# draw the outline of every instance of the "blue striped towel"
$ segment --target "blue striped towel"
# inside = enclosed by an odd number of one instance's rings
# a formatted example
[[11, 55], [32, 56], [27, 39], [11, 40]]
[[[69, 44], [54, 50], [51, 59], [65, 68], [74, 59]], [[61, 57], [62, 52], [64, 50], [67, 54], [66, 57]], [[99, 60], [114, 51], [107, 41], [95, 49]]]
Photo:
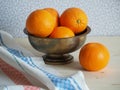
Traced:
[[[45, 67], [44, 62], [42, 62], [41, 66], [40, 63], [37, 61], [39, 60], [40, 62], [43, 61], [42, 58], [35, 57], [32, 53], [27, 50], [16, 43], [13, 37], [9, 34], [8, 33], [1, 30], [0, 33], [0, 58], [6, 63], [13, 67], [22, 73], [32, 84], [33, 85], [35, 85], [34, 81], [35, 82], [38, 84], [35, 86], [39, 86], [39, 83], [41, 83], [47, 87], [47, 88], [44, 89], [55, 90], [89, 90], [89, 89], [85, 82], [83, 73], [80, 71], [79, 71], [75, 74], [71, 75], [67, 77], [62, 77], [54, 74], [57, 73], [59, 73], [53, 69], [53, 73], [52, 71], [52, 67], [50, 71], [49, 68]], [[10, 88], [9, 90], [11, 90]]]

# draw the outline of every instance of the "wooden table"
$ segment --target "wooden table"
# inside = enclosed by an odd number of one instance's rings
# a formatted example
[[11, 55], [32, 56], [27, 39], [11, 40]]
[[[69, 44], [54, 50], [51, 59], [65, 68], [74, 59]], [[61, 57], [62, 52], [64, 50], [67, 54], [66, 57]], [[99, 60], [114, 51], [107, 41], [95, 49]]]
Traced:
[[[117, 36], [111, 37], [101, 37], [97, 36], [91, 37], [93, 36], [88, 36], [86, 42], [86, 43], [91, 42], [99, 42], [103, 44], [109, 49], [110, 55], [111, 56], [108, 66], [103, 69], [99, 71], [94, 72], [86, 71], [82, 69], [79, 63], [78, 54], [79, 56], [79, 51], [80, 49], [72, 53], [71, 53], [74, 57], [74, 62], [70, 63], [71, 64], [61, 65], [51, 65], [52, 67], [57, 69], [61, 74], [65, 76], [68, 75], [72, 74], [79, 70], [80, 70], [84, 73], [85, 79], [87, 84], [90, 89], [91, 90], [120, 90], [120, 39], [119, 35], [117, 38]], [[29, 43], [27, 38], [17, 38], [16, 41], [21, 45], [33, 53], [37, 56], [41, 56], [41, 53], [32, 48], [30, 44]]]

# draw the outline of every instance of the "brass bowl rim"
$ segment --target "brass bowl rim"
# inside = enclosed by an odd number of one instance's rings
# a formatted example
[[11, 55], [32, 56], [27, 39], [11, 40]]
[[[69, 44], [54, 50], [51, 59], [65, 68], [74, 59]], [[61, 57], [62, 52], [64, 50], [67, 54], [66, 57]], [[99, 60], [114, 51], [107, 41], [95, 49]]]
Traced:
[[57, 39], [68, 39], [78, 37], [86, 35], [91, 31], [91, 29], [88, 25], [84, 31], [80, 33], [75, 35], [74, 37], [62, 38], [54, 38], [42, 37], [36, 36], [32, 34], [29, 33], [25, 27], [24, 29], [24, 33], [29, 36], [35, 37], [35, 38], [48, 39], [52, 39], [50, 40]]

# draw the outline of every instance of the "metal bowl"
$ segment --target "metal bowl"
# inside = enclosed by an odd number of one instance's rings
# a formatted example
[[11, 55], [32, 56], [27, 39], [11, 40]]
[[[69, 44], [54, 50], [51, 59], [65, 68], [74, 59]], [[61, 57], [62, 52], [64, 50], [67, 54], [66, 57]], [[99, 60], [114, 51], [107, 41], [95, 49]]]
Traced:
[[24, 33], [28, 35], [28, 37], [29, 41], [33, 48], [39, 51], [40, 52], [45, 53], [44, 57], [43, 55], [43, 60], [44, 60], [46, 64], [64, 64], [69, 63], [73, 61], [73, 56], [68, 53], [70, 53], [76, 51], [78, 49], [85, 43], [87, 34], [91, 31], [90, 27], [88, 25], [87, 28], [81, 33], [80, 33], [73, 37], [67, 38], [43, 38], [35, 36], [29, 33], [28, 33], [26, 29], [24, 29]]

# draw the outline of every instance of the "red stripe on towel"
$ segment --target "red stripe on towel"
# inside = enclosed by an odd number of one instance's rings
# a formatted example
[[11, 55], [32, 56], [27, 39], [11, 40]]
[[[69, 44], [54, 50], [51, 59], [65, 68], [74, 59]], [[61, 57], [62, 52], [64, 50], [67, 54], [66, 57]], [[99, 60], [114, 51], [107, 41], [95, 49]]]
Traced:
[[[21, 72], [11, 66], [5, 62], [0, 58], [0, 68], [12, 81], [16, 84], [28, 85], [32, 85]], [[28, 90], [29, 90], [29, 89], [25, 89]], [[35, 90], [37, 90], [36, 88]], [[30, 89], [30, 90], [31, 90], [32, 89]]]
[[40, 88], [32, 86], [24, 86], [24, 90], [40, 90]]

